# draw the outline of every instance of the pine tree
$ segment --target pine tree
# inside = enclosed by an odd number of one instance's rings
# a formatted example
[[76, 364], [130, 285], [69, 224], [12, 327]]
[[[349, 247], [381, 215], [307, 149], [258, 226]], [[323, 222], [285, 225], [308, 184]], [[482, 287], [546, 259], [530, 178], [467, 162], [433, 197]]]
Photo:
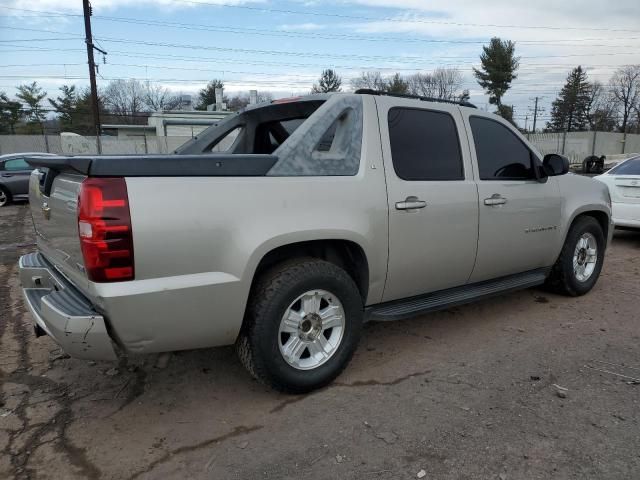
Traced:
[[70, 86], [64, 85], [60, 87], [61, 96], [58, 96], [56, 100], [48, 99], [49, 102], [54, 109], [59, 115], [60, 126], [62, 130], [69, 130], [73, 125], [73, 113], [76, 108], [78, 99], [77, 97], [76, 88], [73, 84]]
[[17, 88], [18, 92], [16, 97], [24, 102], [27, 107], [25, 110], [28, 122], [32, 124], [40, 123], [45, 119], [45, 115], [39, 103], [46, 97], [47, 92], [42, 90], [35, 81], [30, 84], [19, 85]]
[[0, 92], [0, 134], [7, 134], [5, 133], [15, 134], [15, 126], [20, 119], [22, 106], [20, 103], [9, 99], [5, 92]]
[[502, 98], [506, 92], [510, 87], [511, 82], [517, 78], [516, 72], [519, 66], [519, 57], [515, 57], [515, 43], [509, 40], [503, 41], [499, 38], [495, 37], [490, 40], [489, 46], [483, 46], [483, 51], [480, 56], [481, 66], [481, 70], [473, 68], [474, 75], [478, 80], [479, 85], [484, 88], [489, 96], [490, 103], [500, 107]]
[[587, 75], [580, 65], [569, 73], [565, 84], [556, 99], [552, 102], [551, 119], [548, 126], [549, 129], [555, 131], [581, 131], [586, 130], [589, 123], [589, 112], [591, 101], [591, 91], [592, 87], [587, 80]]
[[409, 90], [409, 84], [399, 73], [395, 73], [391, 78], [387, 80], [386, 91], [390, 93], [407, 94]]
[[314, 84], [311, 91], [313, 93], [320, 93], [337, 92], [341, 91], [342, 80], [333, 69], [327, 69], [322, 71], [322, 73], [318, 81], [318, 84]]
[[215, 104], [216, 102], [216, 98], [215, 89], [224, 87], [223, 80], [214, 79], [208, 83], [206, 87], [200, 90], [197, 104], [195, 107], [196, 110], [206, 110], [208, 105]]

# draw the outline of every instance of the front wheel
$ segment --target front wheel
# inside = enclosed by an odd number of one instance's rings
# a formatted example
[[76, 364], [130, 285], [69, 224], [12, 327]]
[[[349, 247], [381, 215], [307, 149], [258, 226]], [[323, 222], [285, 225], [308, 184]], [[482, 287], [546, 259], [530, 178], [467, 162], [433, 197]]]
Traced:
[[336, 378], [348, 364], [357, 346], [362, 328], [363, 306], [359, 290], [349, 275], [342, 269], [331, 263], [314, 259], [304, 259], [280, 264], [260, 277], [252, 290], [246, 313], [245, 324], [237, 343], [238, 354], [243, 364], [253, 376], [270, 387], [289, 393], [302, 393], [322, 387]]
[[604, 234], [598, 221], [592, 217], [585, 216], [577, 219], [571, 227], [560, 255], [547, 281], [547, 285], [556, 292], [572, 296], [584, 295], [591, 290], [597, 281], [603, 264], [605, 244]]

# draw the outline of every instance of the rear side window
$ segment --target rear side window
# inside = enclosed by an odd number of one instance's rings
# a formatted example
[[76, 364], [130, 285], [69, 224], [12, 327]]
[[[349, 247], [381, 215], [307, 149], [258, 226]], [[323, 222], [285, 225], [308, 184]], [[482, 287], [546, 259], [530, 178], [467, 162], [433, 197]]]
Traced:
[[410, 181], [441, 180], [459, 180], [464, 179], [463, 167], [460, 144], [454, 120], [448, 113], [417, 109], [394, 107], [388, 112], [388, 122], [392, 160], [395, 172], [399, 178]]
[[640, 157], [633, 159], [629, 160], [613, 168], [609, 172], [609, 174], [614, 175], [640, 175]]
[[5, 161], [4, 168], [5, 170], [10, 171], [26, 170], [30, 170], [31, 168], [24, 159], [14, 159]]
[[532, 167], [533, 161], [533, 154], [524, 144], [510, 129], [498, 122], [487, 118], [472, 116], [470, 122], [478, 161], [480, 180], [527, 180], [535, 178], [535, 173]]

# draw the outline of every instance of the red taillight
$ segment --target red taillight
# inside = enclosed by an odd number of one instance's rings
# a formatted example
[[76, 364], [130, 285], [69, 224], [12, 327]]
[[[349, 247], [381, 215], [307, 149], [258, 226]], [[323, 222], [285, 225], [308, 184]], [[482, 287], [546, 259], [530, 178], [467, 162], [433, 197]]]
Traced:
[[96, 282], [111, 282], [131, 280], [134, 278], [134, 262], [133, 241], [126, 183], [124, 178], [87, 178], [82, 183], [79, 195], [78, 208], [78, 228], [85, 269], [89, 280]]

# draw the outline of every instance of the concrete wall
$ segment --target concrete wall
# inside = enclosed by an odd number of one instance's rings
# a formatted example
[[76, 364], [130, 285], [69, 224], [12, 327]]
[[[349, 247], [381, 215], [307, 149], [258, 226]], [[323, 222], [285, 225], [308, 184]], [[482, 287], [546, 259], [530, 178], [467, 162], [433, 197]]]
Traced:
[[640, 134], [626, 134], [626, 141], [623, 133], [603, 132], [573, 132], [565, 134], [558, 133], [529, 134], [525, 136], [544, 154], [551, 153], [563, 153], [570, 159], [571, 163], [581, 163], [584, 158], [592, 154], [609, 156], [623, 154], [636, 153], [640, 152]]
[[[70, 155], [97, 154], [96, 138], [77, 136], [70, 137], [34, 135], [0, 135], [0, 154], [24, 152], [45, 152]], [[101, 136], [102, 154], [166, 154], [170, 153], [183, 144], [191, 139], [191, 137], [179, 136], [163, 137], [151, 136], [147, 137], [143, 136], [129, 137]]]
[[[640, 153], [640, 134], [628, 134], [624, 143], [624, 134], [608, 132], [572, 132], [565, 135], [552, 133], [534, 134], [527, 135], [531, 142], [543, 153], [562, 153], [564, 144], [564, 153], [572, 163], [581, 163], [585, 157], [592, 154], [612, 156], [622, 154]], [[170, 136], [101, 137], [104, 154], [162, 154], [169, 153], [191, 139], [191, 127], [196, 136], [205, 126], [172, 126], [167, 126]], [[65, 154], [95, 154], [97, 150], [95, 137], [40, 135], [0, 135], [0, 154], [23, 152], [47, 152]]]

